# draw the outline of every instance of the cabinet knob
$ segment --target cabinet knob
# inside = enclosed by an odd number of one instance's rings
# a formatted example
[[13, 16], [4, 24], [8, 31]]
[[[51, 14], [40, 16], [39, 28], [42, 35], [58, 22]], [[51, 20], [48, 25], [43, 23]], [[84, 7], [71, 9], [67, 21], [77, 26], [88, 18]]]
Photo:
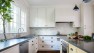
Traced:
[[43, 45], [42, 47], [44, 47]]
[[72, 47], [70, 50], [73, 51]]
[[51, 42], [53, 42], [52, 40]]
[[42, 43], [44, 42], [43, 40]]
[[53, 46], [50, 47], [53, 48]]
[[32, 46], [34, 45], [33, 43]]

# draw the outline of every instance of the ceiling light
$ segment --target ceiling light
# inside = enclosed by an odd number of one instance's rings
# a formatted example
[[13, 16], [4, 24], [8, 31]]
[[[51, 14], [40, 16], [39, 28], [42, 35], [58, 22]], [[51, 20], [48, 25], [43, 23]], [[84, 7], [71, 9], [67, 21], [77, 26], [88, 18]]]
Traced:
[[75, 5], [75, 7], [72, 9], [76, 11], [80, 9], [77, 7], [77, 5]]

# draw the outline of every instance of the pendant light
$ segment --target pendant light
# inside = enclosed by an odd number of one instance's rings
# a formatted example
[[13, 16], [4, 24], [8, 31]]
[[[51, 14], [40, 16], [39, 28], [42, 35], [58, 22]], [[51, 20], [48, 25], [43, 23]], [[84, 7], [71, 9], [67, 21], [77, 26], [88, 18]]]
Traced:
[[84, 3], [87, 3], [91, 1], [92, 0], [83, 0]]
[[75, 5], [75, 7], [72, 9], [76, 11], [80, 9], [77, 7], [77, 5]]

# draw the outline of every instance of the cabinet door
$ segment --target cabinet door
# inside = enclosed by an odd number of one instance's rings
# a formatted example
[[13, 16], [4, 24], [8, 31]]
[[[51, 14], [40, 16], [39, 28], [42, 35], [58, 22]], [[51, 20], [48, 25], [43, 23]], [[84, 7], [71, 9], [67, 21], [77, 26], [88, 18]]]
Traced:
[[38, 25], [37, 20], [38, 22], [38, 18], [37, 13], [38, 9], [36, 8], [31, 8], [30, 11], [30, 27], [37, 27]]
[[77, 49], [77, 53], [88, 53], [78, 48]]
[[14, 46], [5, 50], [1, 52], [0, 53], [19, 53], [19, 45], [15, 45], [17, 46]]
[[46, 16], [46, 8], [38, 8], [38, 19], [37, 17], [38, 20], [37, 21], [38, 27], [45, 27], [46, 25], [45, 21], [46, 23], [46, 18], [45, 20]]
[[29, 41], [29, 53], [36, 53], [35, 50], [35, 48], [34, 39], [30, 40]]
[[35, 52], [37, 53], [38, 49], [38, 37], [36, 37], [35, 40]]
[[70, 44], [69, 45], [69, 53], [77, 53], [77, 52], [76, 49], [77, 51], [76, 47]]
[[74, 11], [74, 16], [73, 27], [80, 27], [80, 11]]
[[47, 26], [45, 27], [55, 27], [55, 18], [54, 20], [55, 16], [55, 9], [53, 8], [46, 8], [46, 24]]

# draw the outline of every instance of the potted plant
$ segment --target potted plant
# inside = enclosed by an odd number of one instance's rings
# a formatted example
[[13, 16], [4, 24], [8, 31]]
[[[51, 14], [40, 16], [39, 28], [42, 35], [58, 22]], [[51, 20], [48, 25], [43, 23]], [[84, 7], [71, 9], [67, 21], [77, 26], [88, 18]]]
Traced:
[[7, 40], [6, 33], [5, 29], [6, 31], [6, 26], [5, 26], [8, 21], [8, 23], [11, 22], [12, 19], [11, 14], [12, 13], [11, 6], [11, 2], [13, 2], [13, 0], [0, 0], [0, 12], [1, 18], [3, 22], [3, 33], [5, 40]]

